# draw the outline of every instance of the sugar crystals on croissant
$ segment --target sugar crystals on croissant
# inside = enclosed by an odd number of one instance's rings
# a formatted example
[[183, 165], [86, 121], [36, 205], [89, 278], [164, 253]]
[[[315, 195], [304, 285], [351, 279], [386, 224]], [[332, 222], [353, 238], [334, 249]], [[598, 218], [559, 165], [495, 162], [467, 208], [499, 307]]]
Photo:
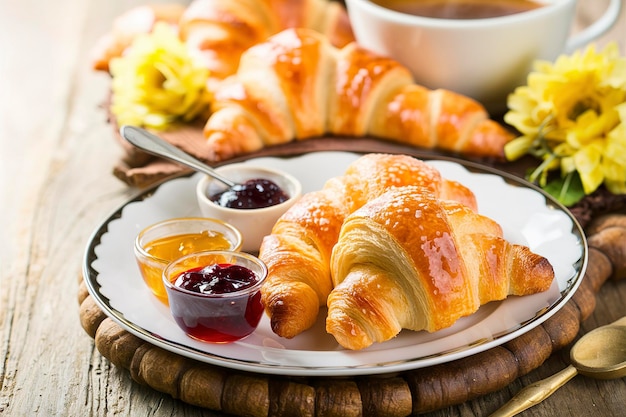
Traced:
[[353, 213], [344, 221], [338, 241], [333, 250], [330, 265], [334, 288], [327, 299], [328, 309], [326, 328], [344, 348], [361, 350], [375, 342], [382, 342], [393, 338], [403, 329], [434, 331], [451, 326], [460, 318], [474, 313], [481, 305], [513, 295], [526, 295], [544, 291], [549, 288], [554, 277], [553, 268], [547, 259], [532, 252], [525, 246], [512, 244], [503, 238], [501, 227], [494, 221], [457, 202], [440, 199], [429, 190], [408, 185], [390, 190]]

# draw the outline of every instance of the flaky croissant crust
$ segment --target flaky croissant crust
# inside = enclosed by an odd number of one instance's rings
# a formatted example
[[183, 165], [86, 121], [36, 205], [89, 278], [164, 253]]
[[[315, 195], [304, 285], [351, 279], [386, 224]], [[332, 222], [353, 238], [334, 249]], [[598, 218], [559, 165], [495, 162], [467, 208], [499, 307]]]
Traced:
[[330, 257], [345, 219], [353, 212], [368, 202], [392, 188], [413, 185], [425, 187], [437, 195], [462, 202], [476, 210], [476, 202], [474, 194], [461, 184], [442, 178], [438, 170], [422, 161], [406, 155], [368, 154], [359, 158], [347, 167], [343, 175], [329, 180], [321, 190], [307, 193], [277, 221], [270, 235], [264, 237], [258, 256], [267, 264], [269, 273], [262, 290], [263, 301], [274, 333], [290, 339], [315, 324], [320, 307], [325, 305], [327, 297], [333, 287], [330, 270]]
[[328, 134], [338, 136], [356, 137], [368, 135], [424, 148], [436, 148], [462, 154], [502, 158], [504, 145], [513, 138], [513, 134], [490, 118], [484, 107], [473, 99], [445, 90], [430, 90], [416, 84], [408, 69], [392, 59], [375, 54], [353, 41], [342, 48], [334, 47], [324, 35], [310, 29], [296, 28], [285, 30], [250, 48], [242, 54], [237, 73], [216, 87], [212, 113], [204, 129], [210, 150], [207, 160], [222, 160], [270, 146]]
[[548, 290], [555, 274], [547, 259], [531, 252], [528, 247], [511, 244], [503, 238], [501, 226], [494, 221], [457, 202], [442, 200], [423, 187], [406, 186], [390, 190], [353, 213], [344, 221], [340, 236], [331, 256], [331, 271], [334, 287], [327, 300], [328, 312], [326, 327], [342, 346], [351, 349], [360, 349], [395, 337], [402, 329], [435, 331], [451, 326], [460, 318], [476, 312], [481, 305], [513, 295], [525, 295]]

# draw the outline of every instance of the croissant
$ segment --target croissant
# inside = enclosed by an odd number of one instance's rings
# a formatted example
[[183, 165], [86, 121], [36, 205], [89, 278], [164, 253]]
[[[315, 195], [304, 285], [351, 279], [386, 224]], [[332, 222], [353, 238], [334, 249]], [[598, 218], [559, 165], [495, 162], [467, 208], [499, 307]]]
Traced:
[[109, 71], [109, 63], [113, 58], [121, 56], [139, 34], [151, 33], [156, 23], [160, 21], [167, 22], [173, 26], [177, 26], [179, 20], [183, 14], [185, 7], [180, 4], [173, 3], [171, 4], [159, 4], [139, 6], [129, 10], [115, 19], [111, 30], [99, 39], [91, 52], [92, 69], [103, 71]]
[[209, 69], [212, 82], [233, 74], [237, 69], [241, 53], [250, 47], [287, 28], [296, 27], [304, 27], [318, 31], [328, 37], [333, 45], [341, 47], [354, 40], [353, 34], [345, 8], [340, 2], [326, 0], [195, 0], [186, 7], [179, 4], [172, 4], [141, 6], [130, 10], [116, 19], [110, 32], [101, 38], [93, 52], [93, 69], [108, 71], [109, 62], [113, 57], [121, 56], [137, 35], [150, 32], [157, 21], [165, 21], [178, 28], [180, 39], [185, 42], [203, 66]]
[[304, 195], [275, 224], [270, 235], [265, 237], [260, 247], [259, 256], [268, 266], [268, 277], [262, 288], [262, 298], [273, 331], [281, 337], [291, 338], [309, 328], [316, 322], [320, 306], [324, 306], [328, 295], [333, 287], [330, 271], [330, 258], [344, 220], [354, 211], [391, 188], [409, 185], [417, 185], [427, 188], [434, 194], [461, 202], [473, 211], [477, 208], [474, 194], [464, 186], [456, 182], [443, 179], [439, 171], [422, 161], [406, 155], [368, 154], [359, 158], [346, 168], [344, 175], [329, 179], [322, 189]]
[[354, 39], [349, 21], [344, 7], [338, 2], [322, 0], [194, 0], [186, 10], [180, 21], [180, 36], [192, 50], [198, 51], [198, 56], [215, 77], [223, 78], [236, 72], [239, 63], [239, 59], [242, 53], [253, 45], [263, 42], [270, 36], [288, 28], [297, 27], [309, 28], [325, 35], [337, 46], [343, 46]]
[[554, 277], [553, 268], [547, 259], [532, 252], [528, 247], [510, 243], [503, 238], [501, 227], [494, 221], [456, 202], [443, 200], [424, 188], [409, 186], [393, 189], [354, 212], [343, 223], [339, 239], [332, 252], [330, 265], [334, 288], [327, 299], [328, 311], [326, 330], [333, 335], [341, 346], [350, 349], [359, 349], [394, 338], [402, 329], [434, 331], [451, 326], [460, 318], [474, 313], [481, 305], [513, 295], [525, 295], [548, 290]]
[[483, 106], [471, 98], [445, 90], [431, 90], [416, 84], [408, 69], [393, 60], [373, 53], [353, 41], [340, 49], [333, 46], [324, 34], [301, 28], [284, 30], [242, 53], [237, 73], [216, 87], [211, 115], [203, 129], [211, 151], [206, 159], [221, 160], [258, 150], [264, 147], [328, 134], [351, 137], [368, 135], [424, 148], [435, 148], [467, 155], [502, 158], [504, 145], [513, 138], [513, 134], [491, 119]]

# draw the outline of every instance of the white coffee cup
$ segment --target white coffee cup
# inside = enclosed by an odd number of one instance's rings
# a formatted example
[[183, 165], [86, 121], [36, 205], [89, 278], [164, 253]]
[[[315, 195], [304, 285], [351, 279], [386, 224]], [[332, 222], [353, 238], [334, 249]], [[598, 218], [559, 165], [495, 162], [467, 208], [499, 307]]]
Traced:
[[502, 114], [506, 109], [506, 98], [516, 87], [524, 84], [535, 60], [539, 59], [552, 61], [562, 53], [570, 53], [603, 34], [615, 23], [619, 15], [623, 0], [611, 0], [603, 16], [581, 32], [571, 35], [571, 29], [575, 15], [577, 0], [536, 0], [542, 7], [515, 14], [500, 17], [464, 20], [421, 17], [394, 11], [380, 6], [369, 0], [345, 0], [351, 24], [358, 43], [374, 52], [393, 58], [411, 70], [416, 82], [430, 88], [444, 88], [469, 96], [479, 101], [493, 114]]

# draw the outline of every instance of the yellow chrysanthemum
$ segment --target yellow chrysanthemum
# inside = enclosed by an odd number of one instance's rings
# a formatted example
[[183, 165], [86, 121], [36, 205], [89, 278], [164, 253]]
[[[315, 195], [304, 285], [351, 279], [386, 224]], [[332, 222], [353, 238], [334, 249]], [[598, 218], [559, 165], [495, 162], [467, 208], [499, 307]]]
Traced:
[[112, 99], [111, 110], [120, 125], [134, 125], [161, 129], [178, 120], [189, 121], [207, 112], [210, 101], [210, 95], [206, 85], [209, 74], [208, 70], [195, 65], [191, 55], [172, 27], [165, 23], [157, 23], [151, 33], [139, 36], [123, 56], [112, 60], [110, 66], [112, 77]]
[[560, 169], [563, 176], [574, 173], [579, 174], [585, 194], [590, 194], [603, 184], [614, 193], [626, 193], [626, 82], [626, 58], [620, 57], [616, 43], [611, 43], [598, 53], [593, 45], [582, 52], [561, 56], [553, 63], [542, 61], [537, 62], [533, 72], [528, 76], [527, 85], [517, 88], [510, 96], [508, 101], [509, 111], [503, 119], [522, 134], [506, 146], [505, 151], [508, 160], [514, 160], [528, 153], [544, 160], [531, 176], [531, 180], [538, 181], [541, 186], [546, 186], [549, 171]]

